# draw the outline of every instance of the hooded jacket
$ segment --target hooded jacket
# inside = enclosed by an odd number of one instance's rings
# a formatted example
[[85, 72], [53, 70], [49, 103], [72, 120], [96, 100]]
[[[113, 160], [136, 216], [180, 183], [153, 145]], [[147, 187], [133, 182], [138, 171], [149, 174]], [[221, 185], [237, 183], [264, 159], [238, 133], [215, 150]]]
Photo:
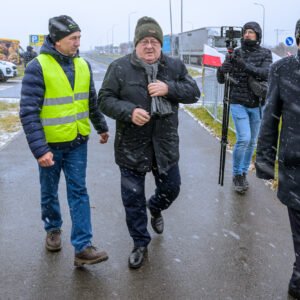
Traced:
[[119, 166], [143, 172], [151, 171], [152, 166], [156, 164], [160, 173], [166, 173], [179, 159], [178, 115], [179, 103], [196, 103], [200, 96], [200, 92], [195, 81], [189, 76], [184, 65], [180, 60], [171, 58], [162, 54], [159, 62], [157, 79], [164, 82], [168, 85], [168, 93], [165, 97], [171, 104], [173, 113], [164, 117], [151, 117], [150, 121], [143, 126], [138, 126], [131, 122], [132, 111], [136, 108], [142, 108], [150, 113], [151, 98], [147, 90], [148, 83], [146, 74], [144, 69], [136, 63], [132, 53], [113, 62], [109, 67], [105, 76], [102, 87], [98, 95], [100, 108], [104, 114], [116, 120], [115, 151], [115, 158], [116, 162]]
[[[78, 136], [74, 141], [63, 143], [57, 143], [50, 146], [46, 141], [45, 136], [40, 117], [40, 112], [44, 102], [45, 86], [41, 65], [37, 59], [35, 59], [26, 67], [22, 83], [20, 107], [20, 119], [30, 148], [36, 160], [51, 150], [51, 147], [62, 148], [69, 146], [74, 146], [86, 142], [89, 137]], [[49, 37], [47, 37], [40, 51], [41, 54], [49, 54], [53, 56], [60, 65], [66, 74], [72, 88], [74, 88], [74, 78], [73, 57], [64, 56], [55, 49], [54, 45]], [[97, 96], [93, 81], [91, 69], [89, 63], [88, 64], [91, 75], [89, 97], [89, 117], [98, 134], [109, 131], [104, 117], [102, 113], [97, 110]]]
[[[241, 47], [234, 50], [232, 62], [233, 64], [233, 69], [230, 73], [230, 75], [233, 79], [231, 83], [230, 96], [230, 103], [235, 104], [240, 104], [252, 108], [259, 106], [259, 97], [255, 96], [248, 84], [249, 75], [261, 81], [266, 81], [268, 78], [269, 69], [272, 62], [272, 55], [270, 50], [260, 46], [262, 34], [259, 24], [255, 22], [248, 22], [243, 26], [242, 33], [244, 33], [246, 29], [251, 29], [255, 31], [257, 36], [257, 40], [255, 44], [241, 38]], [[217, 79], [220, 84], [225, 83], [225, 77], [221, 67], [217, 71]], [[245, 63], [245, 68], [242, 69], [235, 63], [236, 59], [242, 59]], [[228, 55], [225, 60], [229, 60]], [[264, 105], [264, 102], [260, 104]]]

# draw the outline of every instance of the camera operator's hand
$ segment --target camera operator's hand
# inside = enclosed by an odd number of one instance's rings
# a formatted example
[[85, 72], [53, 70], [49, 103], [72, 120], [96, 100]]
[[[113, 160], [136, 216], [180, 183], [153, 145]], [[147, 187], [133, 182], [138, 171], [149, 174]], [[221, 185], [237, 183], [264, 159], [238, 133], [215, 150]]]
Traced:
[[223, 73], [228, 73], [232, 70], [233, 66], [231, 62], [229, 61], [224, 61], [224, 62], [220, 68]]
[[242, 58], [239, 57], [234, 59], [234, 63], [239, 69], [243, 71], [244, 69], [245, 71], [246, 65], [246, 64]]

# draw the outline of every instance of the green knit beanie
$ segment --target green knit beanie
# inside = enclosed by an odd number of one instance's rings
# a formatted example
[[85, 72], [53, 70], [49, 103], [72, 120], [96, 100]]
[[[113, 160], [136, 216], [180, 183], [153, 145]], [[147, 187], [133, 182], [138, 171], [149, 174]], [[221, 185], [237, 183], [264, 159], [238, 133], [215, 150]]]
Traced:
[[163, 33], [161, 28], [157, 21], [150, 17], [144, 17], [140, 18], [137, 23], [135, 30], [134, 45], [136, 46], [139, 41], [146, 37], [152, 37], [156, 38], [163, 46]]

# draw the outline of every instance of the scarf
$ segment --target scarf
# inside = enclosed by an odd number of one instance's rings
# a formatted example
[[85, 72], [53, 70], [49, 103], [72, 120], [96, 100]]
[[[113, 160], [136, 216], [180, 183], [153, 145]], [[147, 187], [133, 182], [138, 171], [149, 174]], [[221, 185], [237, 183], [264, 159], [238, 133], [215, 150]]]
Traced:
[[[153, 96], [155, 97], [150, 97], [152, 98], [151, 105], [151, 116], [163, 117], [169, 115], [173, 113], [171, 103], [164, 98], [159, 96]], [[158, 68], [159, 63], [157, 62], [156, 62], [152, 64], [148, 64], [146, 63], [136, 56], [136, 52], [133, 53], [134, 61], [145, 70], [147, 77], [148, 83], [151, 83], [156, 82], [157, 78]]]

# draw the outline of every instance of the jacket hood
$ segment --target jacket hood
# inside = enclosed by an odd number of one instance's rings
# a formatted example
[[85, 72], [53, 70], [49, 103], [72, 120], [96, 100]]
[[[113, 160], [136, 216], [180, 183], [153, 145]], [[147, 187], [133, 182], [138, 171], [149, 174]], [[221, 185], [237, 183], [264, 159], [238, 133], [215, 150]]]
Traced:
[[[56, 50], [54, 44], [51, 39], [49, 35], [48, 35], [41, 48], [40, 53], [41, 54], [49, 54], [53, 56], [59, 60], [70, 60], [74, 58], [64, 55]], [[77, 57], [79, 56], [79, 51], [76, 52], [78, 53], [74, 56]]]
[[[252, 22], [248, 22], [243, 26], [242, 31], [242, 36], [244, 35], [244, 33], [247, 29], [251, 29], [254, 30], [257, 36], [257, 44], [261, 45], [262, 34], [262, 30], [260, 26], [257, 22], [251, 21]], [[242, 37], [242, 42], [245, 40]]]

